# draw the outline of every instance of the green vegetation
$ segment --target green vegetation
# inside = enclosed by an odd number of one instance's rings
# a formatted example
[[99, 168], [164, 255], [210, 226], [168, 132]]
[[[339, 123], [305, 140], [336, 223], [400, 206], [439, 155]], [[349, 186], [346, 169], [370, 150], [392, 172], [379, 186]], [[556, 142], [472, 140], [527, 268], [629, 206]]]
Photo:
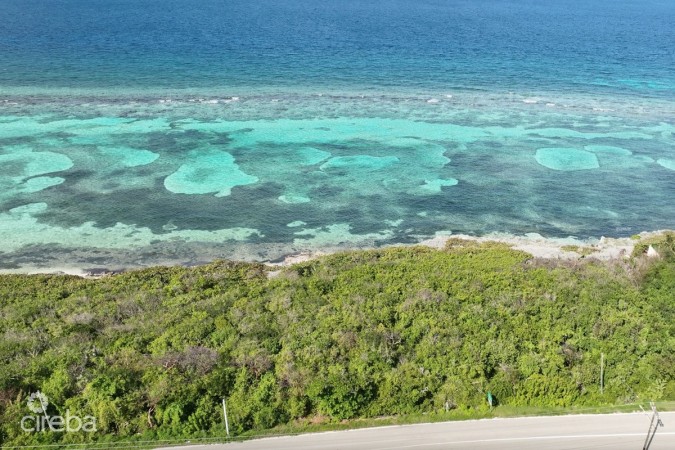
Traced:
[[562, 251], [574, 252], [579, 254], [583, 257], [588, 256], [599, 251], [597, 248], [584, 246], [566, 245], [561, 247]]
[[[341, 253], [286, 268], [272, 276], [264, 265], [220, 262], [197, 268], [153, 268], [93, 280], [67, 276], [0, 276], [0, 443], [6, 446], [117, 440], [194, 439], [223, 435], [220, 400], [227, 397], [232, 431], [240, 437], [275, 427], [281, 431], [340, 425], [345, 418], [372, 425], [378, 417], [414, 417], [435, 420], [477, 417], [542, 408], [546, 411], [675, 399], [675, 257], [666, 238], [653, 242], [662, 258], [636, 257], [627, 261], [600, 262], [589, 259], [573, 261], [538, 260], [500, 244], [452, 240], [444, 251], [415, 247]], [[28, 413], [25, 397], [39, 389], [49, 397], [51, 415], [96, 416], [98, 433], [26, 433], [20, 429], [21, 418]], [[498, 407], [489, 413], [485, 392], [492, 392]], [[604, 354], [604, 393], [599, 387], [601, 354]]]
[[637, 242], [633, 250], [633, 256], [640, 256], [646, 254], [650, 245], [651, 245], [656, 249], [658, 253], [668, 259], [673, 257], [675, 254], [675, 233], [671, 232], [664, 232], [666, 233], [643, 239]]

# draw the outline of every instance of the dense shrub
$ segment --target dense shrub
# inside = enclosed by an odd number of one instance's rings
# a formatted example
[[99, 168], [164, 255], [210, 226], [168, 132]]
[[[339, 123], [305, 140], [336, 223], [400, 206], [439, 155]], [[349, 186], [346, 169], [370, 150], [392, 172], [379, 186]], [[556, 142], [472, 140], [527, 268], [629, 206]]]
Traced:
[[[468, 409], [485, 408], [485, 393], [490, 390], [500, 404], [555, 406], [614, 403], [675, 398], [674, 317], [675, 267], [669, 241], [662, 243], [662, 259], [640, 259], [641, 270], [636, 278], [636, 262], [599, 262], [587, 259], [571, 263], [535, 260], [528, 255], [496, 244], [476, 244], [453, 240], [444, 252], [418, 247], [341, 253], [287, 268], [269, 280], [263, 265], [220, 262], [197, 268], [154, 268], [93, 280], [67, 276], [0, 276], [0, 443], [15, 445], [79, 442], [94, 438], [137, 436], [156, 438], [198, 436], [222, 426], [220, 400], [227, 397], [233, 432], [267, 428], [298, 418], [317, 415], [335, 419], [435, 411], [446, 407]], [[27, 395], [39, 389], [50, 397], [50, 414], [95, 415], [100, 432], [93, 436], [81, 434], [25, 433], [19, 427]], [[601, 353], [605, 359], [604, 394], [599, 392], [599, 369]]]

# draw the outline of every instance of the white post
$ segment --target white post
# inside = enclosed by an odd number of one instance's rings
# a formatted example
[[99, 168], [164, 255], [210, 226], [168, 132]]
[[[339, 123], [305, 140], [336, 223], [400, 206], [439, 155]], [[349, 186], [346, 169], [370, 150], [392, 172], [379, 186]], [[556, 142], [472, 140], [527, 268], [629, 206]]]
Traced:
[[226, 404], [225, 399], [222, 399], [223, 410], [225, 423], [227, 437], [229, 438], [230, 436], [229, 430], [229, 426], [227, 414]]
[[605, 355], [604, 353], [600, 353], [600, 395], [602, 395], [605, 391]]

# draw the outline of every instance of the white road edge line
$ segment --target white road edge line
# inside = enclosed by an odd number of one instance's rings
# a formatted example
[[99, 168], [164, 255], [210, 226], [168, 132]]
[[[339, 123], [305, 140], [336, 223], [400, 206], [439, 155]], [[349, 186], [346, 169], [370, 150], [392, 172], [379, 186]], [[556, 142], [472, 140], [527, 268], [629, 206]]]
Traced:
[[[551, 436], [525, 437], [499, 438], [476, 440], [452, 441], [418, 444], [394, 447], [387, 447], [390, 449], [398, 449], [422, 447], [428, 446], [449, 445], [496, 442], [519, 441], [547, 440], [556, 439], [574, 439], [595, 438], [618, 437], [644, 437], [646, 433], [628, 433], [624, 434], [606, 434], [584, 435], [573, 435]], [[658, 436], [669, 435], [675, 435], [675, 432], [659, 432]]]
[[[289, 438], [312, 438], [318, 435], [327, 435], [341, 433], [356, 433], [377, 430], [382, 430], [396, 428], [404, 428], [422, 426], [427, 426], [431, 427], [445, 424], [456, 423], [478, 423], [506, 421], [520, 421], [533, 420], [561, 419], [565, 420], [583, 417], [612, 416], [643, 416], [644, 412], [638, 411], [631, 412], [591, 413], [551, 415], [533, 416], [505, 417], [500, 417], [462, 420], [449, 420], [445, 421], [387, 425], [379, 426], [372, 426], [361, 428], [338, 430], [318, 431], [287, 435], [255, 437], [249, 440], [267, 440]], [[666, 414], [672, 411], [665, 411]], [[646, 421], [648, 424], [648, 415]]]

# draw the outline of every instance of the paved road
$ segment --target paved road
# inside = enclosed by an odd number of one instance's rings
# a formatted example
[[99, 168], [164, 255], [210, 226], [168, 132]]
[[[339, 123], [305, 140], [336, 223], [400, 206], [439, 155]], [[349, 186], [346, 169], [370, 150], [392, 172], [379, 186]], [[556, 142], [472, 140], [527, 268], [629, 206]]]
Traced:
[[[176, 447], [171, 449], [197, 450], [393, 450], [478, 449], [482, 450], [535, 449], [559, 450], [597, 449], [606, 450], [641, 450], [643, 445], [649, 425], [649, 417], [642, 413], [627, 414], [593, 415], [579, 415], [548, 417], [493, 419], [384, 427], [260, 439], [241, 443]], [[675, 449], [675, 412], [660, 413], [664, 426], [659, 428], [649, 450]]]

